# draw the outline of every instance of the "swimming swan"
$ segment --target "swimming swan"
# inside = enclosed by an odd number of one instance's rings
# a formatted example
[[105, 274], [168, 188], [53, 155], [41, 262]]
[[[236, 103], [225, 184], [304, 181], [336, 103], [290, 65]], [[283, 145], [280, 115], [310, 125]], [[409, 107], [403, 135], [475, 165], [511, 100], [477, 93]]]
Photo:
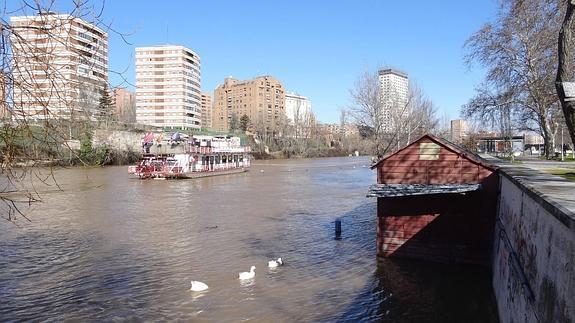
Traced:
[[202, 282], [198, 281], [191, 281], [191, 289], [189, 290], [197, 292], [204, 291], [208, 289], [208, 285]]
[[283, 262], [281, 257], [276, 260], [272, 260], [268, 261], [268, 267], [271, 268], [275, 268], [279, 266], [283, 265]]
[[243, 272], [239, 273], [239, 279], [243, 280], [246, 279], [250, 279], [255, 277], [255, 271], [256, 267], [251, 265], [250, 272]]

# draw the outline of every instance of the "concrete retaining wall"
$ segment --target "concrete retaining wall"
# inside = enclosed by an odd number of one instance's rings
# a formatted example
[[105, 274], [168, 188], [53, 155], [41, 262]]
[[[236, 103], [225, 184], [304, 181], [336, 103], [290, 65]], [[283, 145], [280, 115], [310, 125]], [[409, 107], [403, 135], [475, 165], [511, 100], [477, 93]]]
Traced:
[[501, 170], [499, 203], [496, 222], [493, 256], [493, 285], [498, 305], [500, 320], [504, 322], [575, 322], [575, 184], [558, 177], [519, 167], [503, 166]]
[[96, 129], [93, 134], [92, 143], [93, 147], [97, 147], [103, 144], [108, 144], [112, 148], [121, 151], [130, 151], [139, 152], [142, 150], [141, 143], [144, 133], [133, 132], [129, 131], [111, 130], [106, 130]]

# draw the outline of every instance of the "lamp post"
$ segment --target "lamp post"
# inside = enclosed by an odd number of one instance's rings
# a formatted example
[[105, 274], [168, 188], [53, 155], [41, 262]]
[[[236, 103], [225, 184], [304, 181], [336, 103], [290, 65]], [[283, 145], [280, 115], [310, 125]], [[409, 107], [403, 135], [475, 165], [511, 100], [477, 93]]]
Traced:
[[564, 135], [564, 128], [562, 124], [561, 131], [561, 161], [562, 161], [566, 160], [564, 158], [564, 145], [563, 147], [564, 143], [563, 138], [564, 138], [563, 133]]

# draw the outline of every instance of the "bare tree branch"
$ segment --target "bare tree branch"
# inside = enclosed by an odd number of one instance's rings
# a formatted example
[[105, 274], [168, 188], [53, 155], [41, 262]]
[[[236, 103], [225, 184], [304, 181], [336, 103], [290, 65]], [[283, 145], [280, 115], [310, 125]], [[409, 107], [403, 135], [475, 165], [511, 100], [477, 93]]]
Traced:
[[[68, 2], [69, 10], [65, 13], [55, 14], [56, 0], [40, 1], [19, 0], [15, 1], [4, 1], [0, 21], [0, 126], [0, 198], [2, 211], [0, 217], [12, 222], [19, 216], [30, 221], [25, 212], [26, 206], [40, 200], [40, 186], [53, 186], [61, 190], [52, 168], [39, 168], [73, 159], [83, 162], [79, 153], [70, 146], [70, 139], [78, 138], [97, 124], [97, 118], [102, 115], [99, 111], [98, 99], [108, 82], [107, 32], [111, 33], [125, 40], [127, 35], [114, 29], [111, 23], [106, 23], [103, 17], [105, 1], [74, 0]], [[70, 73], [81, 68], [90, 73], [80, 77], [80, 73]], [[13, 17], [35, 17], [25, 21]], [[101, 82], [90, 82], [98, 78]]]
[[465, 59], [468, 65], [476, 62], [487, 69], [485, 81], [477, 91], [476, 97], [471, 99], [462, 109], [463, 115], [489, 121], [505, 131], [537, 129], [544, 139], [548, 158], [552, 156], [554, 148], [554, 135], [557, 129], [554, 121], [557, 117], [557, 99], [554, 88], [554, 71], [556, 64], [556, 47], [553, 40], [559, 29], [561, 7], [559, 0], [502, 0], [495, 21], [486, 24], [466, 41], [465, 45], [469, 52]]

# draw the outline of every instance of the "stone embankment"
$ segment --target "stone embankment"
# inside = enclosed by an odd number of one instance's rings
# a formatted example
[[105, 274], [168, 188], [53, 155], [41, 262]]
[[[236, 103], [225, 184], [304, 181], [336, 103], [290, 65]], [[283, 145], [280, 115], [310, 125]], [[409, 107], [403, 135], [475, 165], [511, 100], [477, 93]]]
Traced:
[[106, 144], [110, 146], [110, 148], [121, 151], [126, 151], [141, 152], [141, 145], [143, 134], [142, 132], [125, 131], [117, 130], [109, 130], [95, 129], [92, 139], [92, 146], [97, 147], [103, 144]]
[[556, 176], [545, 174], [535, 170], [510, 165], [500, 164], [500, 192], [494, 240], [493, 261], [493, 285], [498, 305], [500, 320], [504, 322], [575, 322], [575, 183]]

